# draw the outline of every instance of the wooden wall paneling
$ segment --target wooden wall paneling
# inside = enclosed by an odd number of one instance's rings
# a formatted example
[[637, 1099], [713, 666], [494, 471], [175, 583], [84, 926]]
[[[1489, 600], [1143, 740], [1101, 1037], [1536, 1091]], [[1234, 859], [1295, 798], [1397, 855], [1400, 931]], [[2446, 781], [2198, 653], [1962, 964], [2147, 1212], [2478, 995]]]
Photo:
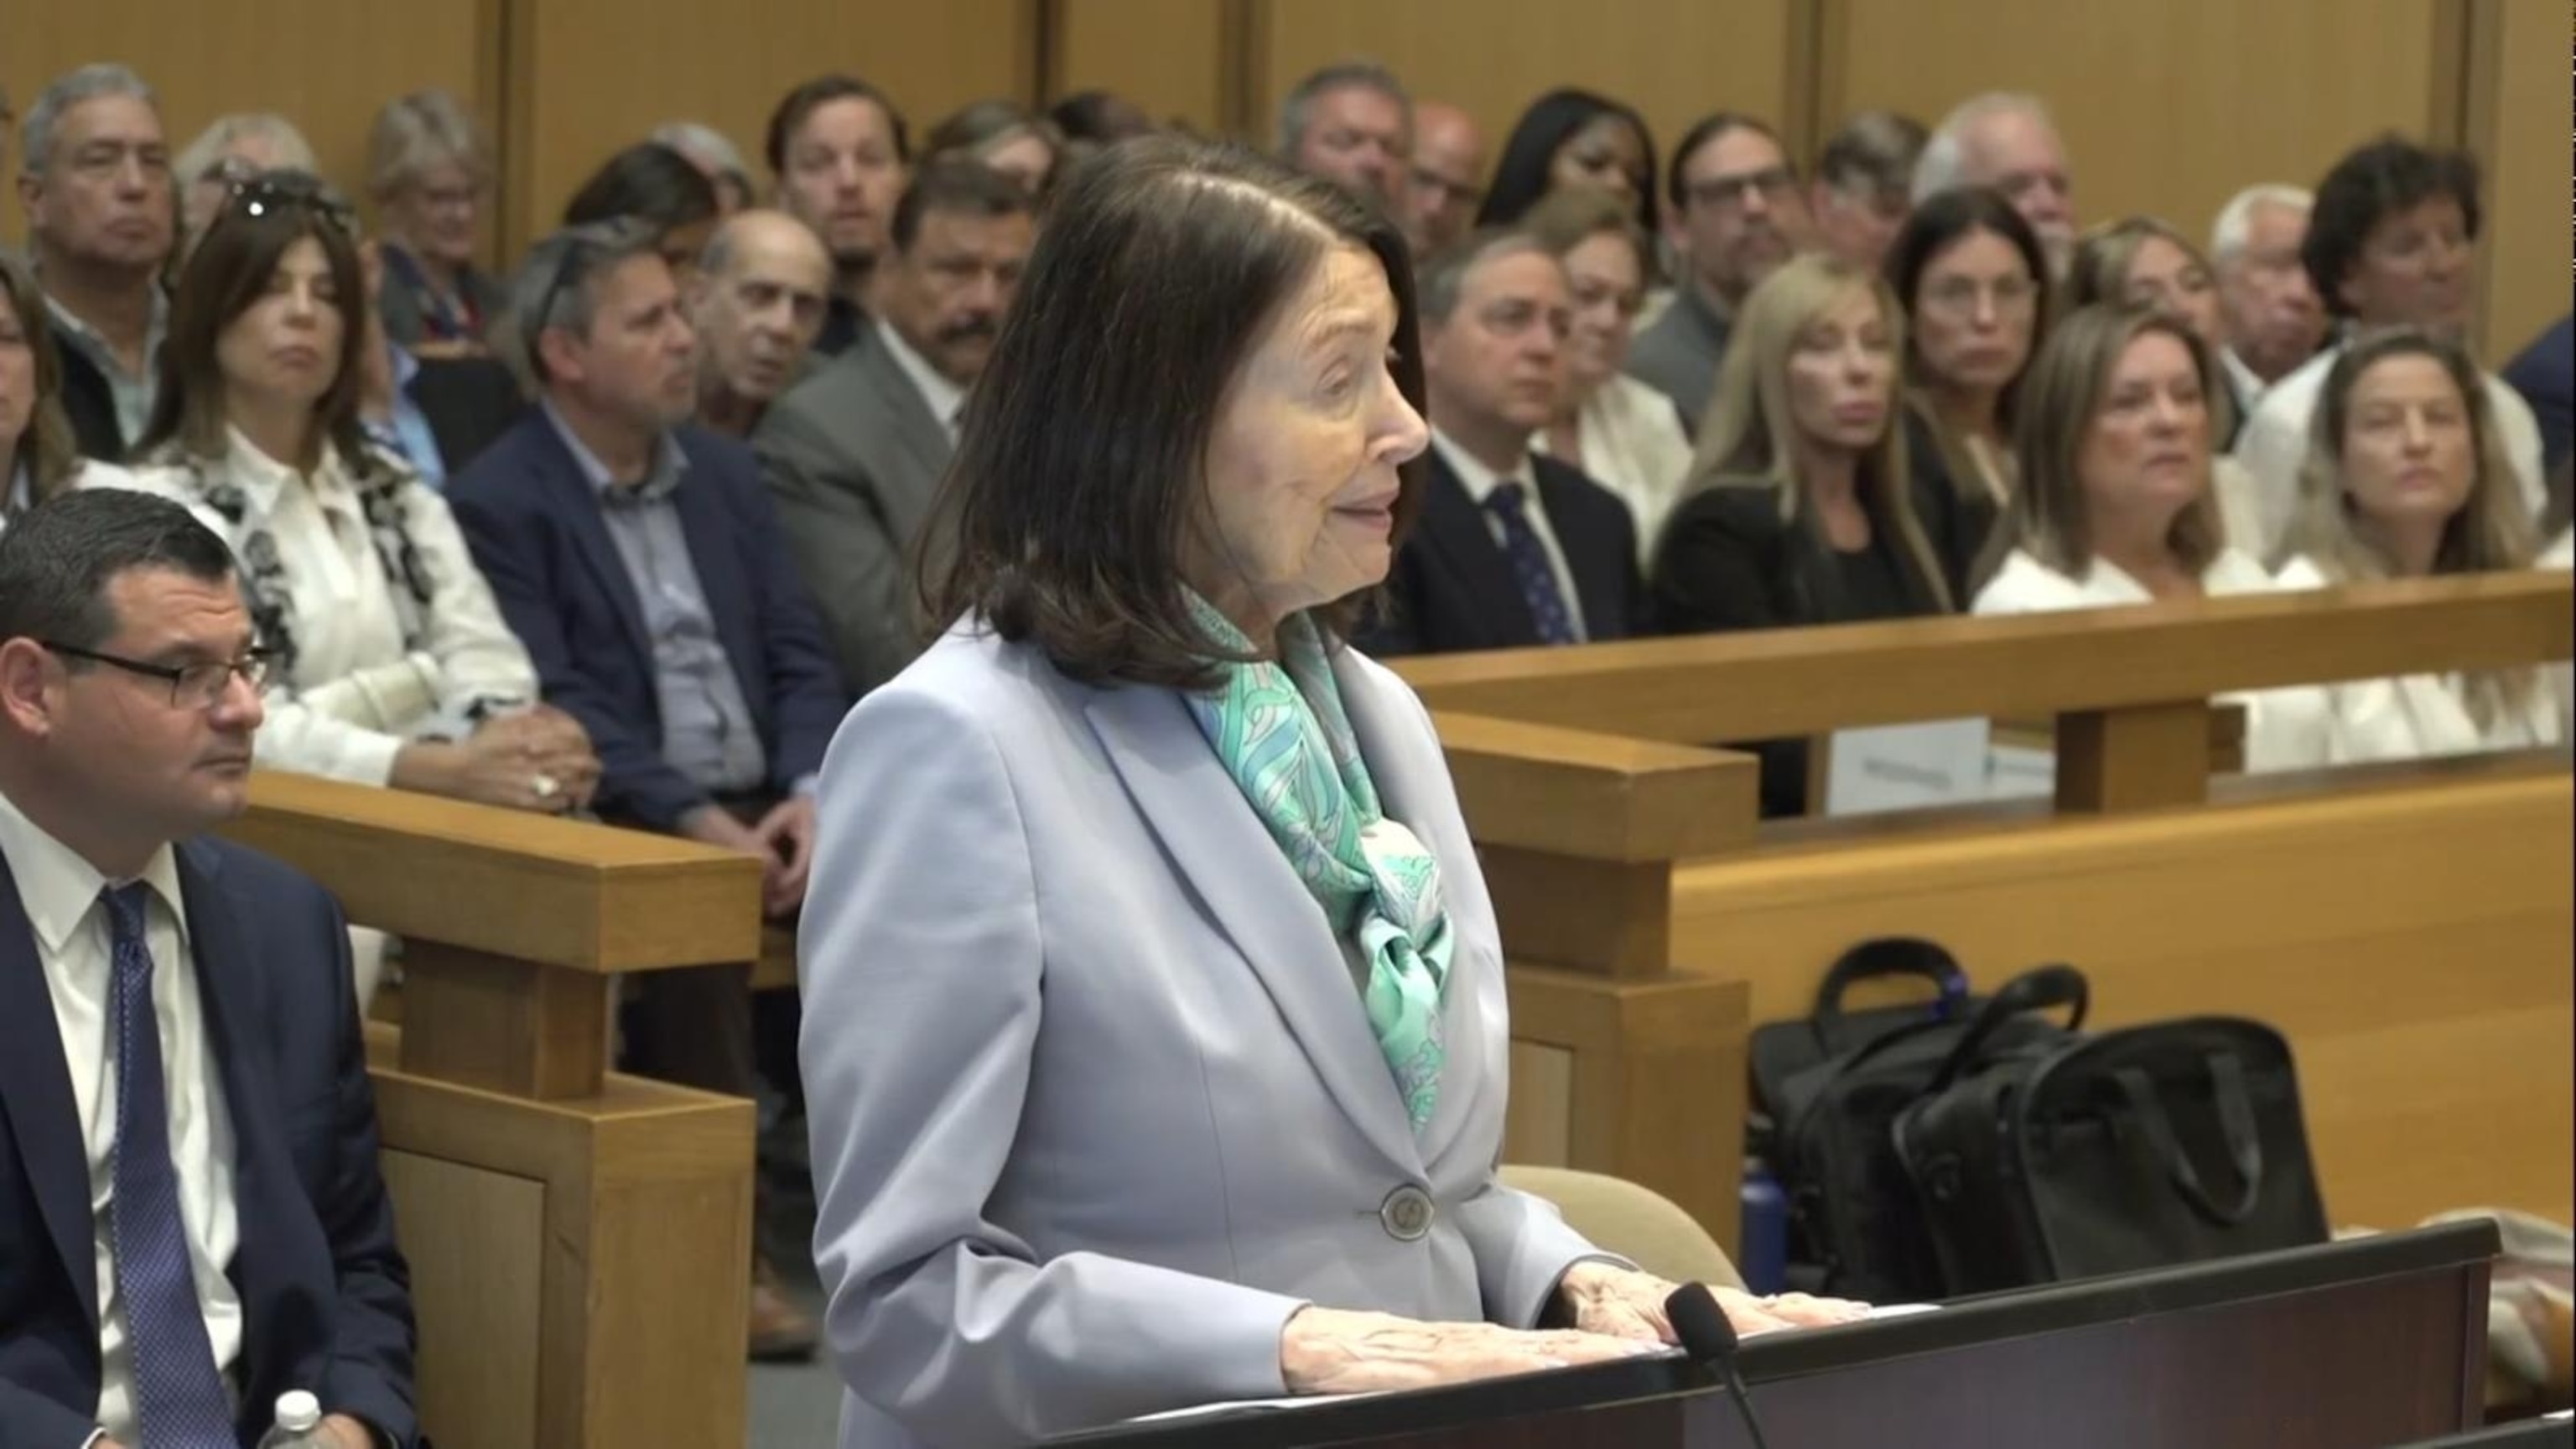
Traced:
[[1026, 0], [944, 0], [933, 6], [893, 0], [767, 0], [753, 13], [722, 0], [510, 0], [520, 22], [513, 32], [511, 85], [526, 92], [527, 119], [511, 142], [525, 153], [513, 176], [512, 254], [558, 222], [564, 202], [601, 160], [664, 122], [689, 118], [712, 126], [735, 142], [758, 171], [767, 117], [781, 94], [806, 79], [833, 71], [854, 72], [889, 92], [917, 137], [959, 105], [989, 97], [1035, 101], [1038, 10]]
[[[2375, 133], [2441, 134], [2451, 126], [2444, 104], [2462, 36], [2456, 0], [2159, 0], [2152, 4], [2069, 4], [2062, 0], [1826, 0], [1819, 25], [1833, 53], [1819, 62], [1820, 114], [1827, 129], [1851, 110], [1889, 106], [1934, 125], [1955, 103], [1988, 89], [2031, 91], [2050, 103], [2070, 151], [2078, 215], [2085, 225], [2139, 212], [2157, 215], [2201, 238], [2235, 190], [2261, 180], [2313, 185], [2341, 154]], [[2565, 97], [2564, 34], [2550, 52], [2561, 57], [2558, 92]]]
[[1048, 0], [1047, 24], [1054, 42], [1044, 89], [1048, 102], [1091, 88], [1103, 88], [1135, 103], [1157, 122], [1176, 123], [1213, 137], [1230, 129], [1226, 91], [1229, 78], [1227, 5], [1209, 0]]
[[1613, 8], [1556, 0], [1338, 0], [1267, 0], [1255, 7], [1260, 67], [1255, 112], [1269, 141], [1279, 100], [1306, 73], [1337, 60], [1365, 56], [1391, 67], [1416, 97], [1449, 101], [1469, 111], [1486, 131], [1490, 155], [1498, 159], [1511, 127], [1532, 99], [1558, 85], [1584, 86], [1621, 99], [1639, 109], [1654, 132], [1659, 170], [1667, 161], [1669, 148], [1695, 118], [1720, 108], [1785, 121], [1791, 102], [1792, 12], [1802, 0], [1622, 0]]
[[[72, 0], [18, 0], [0, 6], [0, 76], [22, 121], [48, 80], [80, 65], [103, 60], [128, 64], [157, 90], [173, 156], [221, 114], [272, 110], [292, 120], [314, 145], [326, 176], [361, 197], [367, 131], [379, 106], [398, 93], [429, 87], [447, 88], [470, 107], [481, 107], [499, 94], [487, 21], [501, 0], [417, 0], [403, 5], [355, 5], [336, 0], [124, 0], [88, 5]], [[13, 138], [6, 200], [0, 202], [0, 233], [16, 243], [26, 226], [14, 183], [23, 156]]]
[[2484, 167], [2486, 209], [2479, 317], [2481, 354], [2493, 366], [2501, 366], [2569, 308], [2571, 275], [2576, 273], [2576, 249], [2571, 249], [2571, 136], [2576, 136], [2576, 106], [2571, 106], [2571, 38], [2565, 6], [2519, 0], [2471, 0], [2463, 136]]

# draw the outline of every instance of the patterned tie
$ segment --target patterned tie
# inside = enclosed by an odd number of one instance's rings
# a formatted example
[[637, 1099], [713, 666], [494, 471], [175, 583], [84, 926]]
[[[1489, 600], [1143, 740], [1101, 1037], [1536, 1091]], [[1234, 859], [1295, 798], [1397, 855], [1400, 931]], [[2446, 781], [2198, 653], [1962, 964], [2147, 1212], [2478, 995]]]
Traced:
[[1534, 622], [1541, 644], [1564, 645], [1578, 642], [1571, 612], [1560, 588], [1547, 552], [1527, 515], [1527, 490], [1521, 482], [1506, 479], [1496, 487], [1484, 504], [1502, 525], [1504, 555]]
[[238, 1449], [226, 1389], [215, 1360], [196, 1289], [168, 1134], [168, 1101], [152, 986], [154, 966], [144, 931], [148, 886], [136, 883], [102, 893], [113, 928], [112, 1014], [118, 1054], [116, 1143], [113, 1157], [112, 1248], [118, 1287], [126, 1307], [133, 1360], [135, 1405], [144, 1449]]

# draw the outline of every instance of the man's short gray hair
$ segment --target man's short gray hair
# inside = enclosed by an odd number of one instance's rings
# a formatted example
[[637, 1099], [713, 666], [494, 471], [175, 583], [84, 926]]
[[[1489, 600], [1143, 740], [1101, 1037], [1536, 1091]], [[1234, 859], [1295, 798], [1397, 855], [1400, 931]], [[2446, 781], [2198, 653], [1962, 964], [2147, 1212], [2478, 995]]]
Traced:
[[551, 327], [587, 338], [595, 320], [598, 279], [613, 267], [636, 256], [659, 255], [656, 229], [633, 218], [621, 217], [564, 228], [536, 242], [514, 280], [510, 296], [510, 359], [530, 393], [541, 391], [549, 379], [539, 347], [540, 335]]
[[92, 63], [58, 77], [40, 93], [28, 114], [23, 129], [22, 168], [27, 175], [40, 176], [50, 163], [54, 134], [64, 113], [77, 104], [104, 97], [123, 96], [138, 100], [158, 114], [157, 95], [130, 67], [113, 63]]
[[173, 175], [181, 185], [190, 185], [204, 178], [231, 145], [247, 137], [265, 138], [277, 154], [275, 168], [316, 173], [320, 172], [314, 150], [294, 123], [275, 113], [253, 112], [227, 115], [213, 122], [180, 153], [173, 166]]
[[1376, 62], [1353, 60], [1329, 65], [1308, 75], [1289, 91], [1282, 104], [1279, 120], [1279, 155], [1294, 159], [1310, 127], [1314, 102], [1328, 91], [1353, 88], [1372, 90], [1396, 102], [1405, 114], [1407, 131], [1411, 128], [1412, 103], [1401, 83], [1391, 71]]
[[1416, 268], [1417, 307], [1424, 322], [1445, 323], [1455, 311], [1469, 276], [1479, 267], [1491, 261], [1531, 253], [1557, 258], [1545, 241], [1532, 232], [1520, 227], [1487, 227], [1427, 256]]
[[1991, 118], [2015, 114], [2028, 116], [2057, 138], [2061, 154], [2066, 148], [2046, 104], [2033, 94], [2012, 92], [1987, 92], [1960, 103], [1939, 123], [1917, 161], [1912, 182], [1911, 200], [1917, 205], [1937, 193], [1960, 186], [1967, 166], [1966, 137]]
[[2314, 209], [2314, 193], [2305, 188], [2281, 183], [2260, 183], [2243, 189], [2228, 201], [2218, 215], [2212, 229], [2209, 251], [2213, 264], [2224, 266], [2241, 254], [2247, 245], [2254, 211], [2263, 205], [2275, 205], [2307, 214]]

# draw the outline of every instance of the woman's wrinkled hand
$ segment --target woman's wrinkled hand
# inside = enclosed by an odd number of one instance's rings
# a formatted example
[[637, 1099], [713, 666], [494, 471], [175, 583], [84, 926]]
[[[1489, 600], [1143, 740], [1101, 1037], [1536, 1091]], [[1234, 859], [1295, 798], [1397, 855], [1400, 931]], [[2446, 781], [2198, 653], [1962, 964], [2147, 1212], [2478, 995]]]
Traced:
[[[1579, 1330], [1629, 1339], [1671, 1344], [1678, 1340], [1663, 1306], [1677, 1285], [1653, 1275], [1607, 1263], [1591, 1262], [1574, 1265], [1561, 1279], [1558, 1292], [1568, 1320]], [[1868, 1315], [1867, 1304], [1795, 1293], [1758, 1297], [1728, 1288], [1712, 1287], [1709, 1291], [1740, 1337], [1796, 1327], [1820, 1327], [1856, 1321]]]
[[1486, 1323], [1429, 1322], [1380, 1313], [1348, 1311], [1309, 1306], [1292, 1315], [1282, 1332], [1282, 1376], [1291, 1393], [1320, 1395], [1404, 1390], [1618, 1359], [1644, 1351], [1645, 1345], [1601, 1334], [1574, 1330], [1523, 1331]]

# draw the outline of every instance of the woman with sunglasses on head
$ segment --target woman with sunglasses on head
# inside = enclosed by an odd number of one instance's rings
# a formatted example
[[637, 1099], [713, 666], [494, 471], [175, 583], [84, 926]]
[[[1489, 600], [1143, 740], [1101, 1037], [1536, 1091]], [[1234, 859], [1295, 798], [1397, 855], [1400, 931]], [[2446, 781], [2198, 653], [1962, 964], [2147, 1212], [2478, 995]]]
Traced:
[[583, 730], [565, 714], [540, 705], [533, 664], [501, 619], [444, 502], [393, 455], [367, 442], [360, 423], [363, 280], [349, 207], [306, 173], [273, 172], [237, 185], [188, 263], [175, 297], [156, 408], [130, 468], [91, 467], [82, 485], [140, 487], [184, 502], [233, 546], [268, 663], [268, 714], [256, 746], [262, 766], [548, 813], [583, 807], [599, 770]]

